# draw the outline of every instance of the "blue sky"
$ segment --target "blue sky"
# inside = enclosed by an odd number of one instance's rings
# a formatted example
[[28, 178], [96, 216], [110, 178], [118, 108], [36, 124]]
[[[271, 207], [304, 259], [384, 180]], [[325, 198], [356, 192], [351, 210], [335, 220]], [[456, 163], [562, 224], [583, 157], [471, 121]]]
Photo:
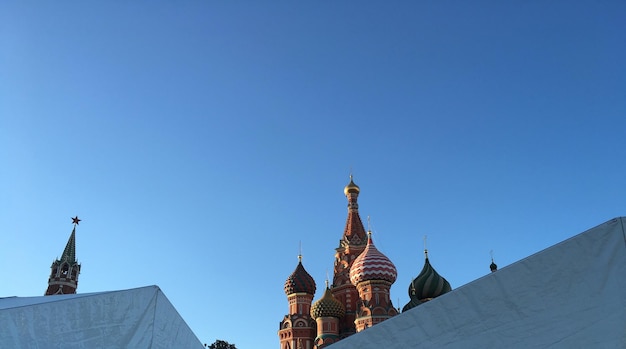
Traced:
[[244, 2], [208, 1], [68, 2], [3, 1], [0, 8], [0, 260], [8, 269], [0, 286], [0, 296], [36, 296], [44, 293], [51, 261], [61, 254], [72, 228], [70, 217], [77, 215], [83, 220], [77, 230], [77, 256], [82, 265], [78, 291], [82, 293], [159, 285], [202, 342], [224, 339], [243, 349], [278, 347], [277, 325], [288, 310], [282, 284], [296, 266], [300, 240], [306, 268], [317, 281], [319, 298], [345, 223], [347, 203], [342, 191], [351, 170], [361, 190], [360, 213], [371, 218], [375, 245], [395, 263], [399, 277], [390, 292], [400, 307], [408, 301], [407, 286], [423, 267], [423, 235], [427, 235], [432, 265], [456, 288], [487, 274], [491, 249], [501, 268], [616, 216], [626, 215], [626, 20], [626, 3], [621, 1], [433, 2]]

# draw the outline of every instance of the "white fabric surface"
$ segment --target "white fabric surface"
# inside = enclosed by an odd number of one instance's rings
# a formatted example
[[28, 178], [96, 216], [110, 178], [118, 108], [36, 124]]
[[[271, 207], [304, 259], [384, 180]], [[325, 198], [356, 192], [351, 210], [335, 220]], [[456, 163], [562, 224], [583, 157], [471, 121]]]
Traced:
[[330, 346], [332, 349], [355, 348], [397, 349], [418, 348], [626, 348], [626, 218], [616, 218], [486, 276]]
[[13, 297], [0, 299], [0, 348], [52, 349], [57, 348], [71, 349], [122, 348], [144, 348], [148, 349], [167, 348], [192, 348], [203, 349], [202, 345], [162, 292], [156, 285], [128, 290], [85, 294], [32, 297]]

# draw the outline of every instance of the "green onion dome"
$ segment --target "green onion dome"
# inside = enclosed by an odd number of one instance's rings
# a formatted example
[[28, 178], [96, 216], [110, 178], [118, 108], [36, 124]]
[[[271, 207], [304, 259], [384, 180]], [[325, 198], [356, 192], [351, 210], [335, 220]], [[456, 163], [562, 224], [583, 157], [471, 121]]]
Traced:
[[344, 305], [335, 298], [332, 294], [329, 288], [327, 287], [322, 298], [317, 301], [312, 305], [311, 310], [311, 316], [315, 319], [322, 317], [329, 317], [342, 318], [345, 314], [345, 310]]
[[421, 304], [422, 302], [421, 303], [418, 299], [412, 298], [411, 298], [409, 302], [402, 308], [402, 312], [404, 312], [413, 308]]
[[288, 295], [296, 293], [306, 293], [314, 296], [316, 290], [316, 286], [314, 280], [308, 272], [304, 268], [300, 260], [297, 266], [293, 273], [289, 276], [285, 282], [284, 289], [285, 293]]
[[492, 273], [493, 272], [497, 271], [498, 266], [497, 266], [493, 260], [492, 261], [490, 265], [490, 269]]
[[409, 284], [409, 295], [412, 299], [416, 299], [423, 302], [424, 301], [429, 300], [451, 291], [451, 287], [448, 281], [436, 272], [429, 262], [428, 256], [426, 253], [425, 263], [423, 268], [419, 275]]

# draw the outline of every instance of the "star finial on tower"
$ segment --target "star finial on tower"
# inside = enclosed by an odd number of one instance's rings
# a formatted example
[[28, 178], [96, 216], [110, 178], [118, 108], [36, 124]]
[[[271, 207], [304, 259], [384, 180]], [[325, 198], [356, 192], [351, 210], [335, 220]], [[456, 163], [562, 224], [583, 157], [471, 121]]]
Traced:
[[80, 219], [76, 216], [76, 217], [71, 218], [72, 220], [72, 224], [77, 225], [79, 225], [79, 222], [82, 220]]

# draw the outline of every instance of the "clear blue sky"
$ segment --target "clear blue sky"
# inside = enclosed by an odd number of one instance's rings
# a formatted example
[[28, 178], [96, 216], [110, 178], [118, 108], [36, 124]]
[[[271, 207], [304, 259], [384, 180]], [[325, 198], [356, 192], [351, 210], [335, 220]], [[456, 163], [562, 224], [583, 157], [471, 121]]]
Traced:
[[77, 256], [82, 265], [78, 291], [82, 293], [159, 285], [202, 342], [224, 339], [243, 349], [278, 347], [277, 326], [288, 309], [282, 285], [297, 264], [298, 244], [302, 240], [303, 264], [317, 281], [319, 298], [345, 223], [347, 202], [342, 192], [351, 168], [362, 193], [359, 199], [361, 217], [371, 216], [375, 245], [395, 263], [399, 275], [391, 296], [401, 307], [408, 301], [407, 286], [423, 266], [422, 237], [428, 235], [431, 264], [457, 288], [488, 273], [491, 249], [501, 268], [613, 217], [626, 215], [626, 4], [622, 1], [293, 2], [189, 1], [3, 1], [0, 5], [0, 262], [4, 267], [0, 296], [38, 296], [45, 292], [50, 263], [61, 254], [72, 228], [70, 217], [77, 215], [83, 220], [77, 230]]

